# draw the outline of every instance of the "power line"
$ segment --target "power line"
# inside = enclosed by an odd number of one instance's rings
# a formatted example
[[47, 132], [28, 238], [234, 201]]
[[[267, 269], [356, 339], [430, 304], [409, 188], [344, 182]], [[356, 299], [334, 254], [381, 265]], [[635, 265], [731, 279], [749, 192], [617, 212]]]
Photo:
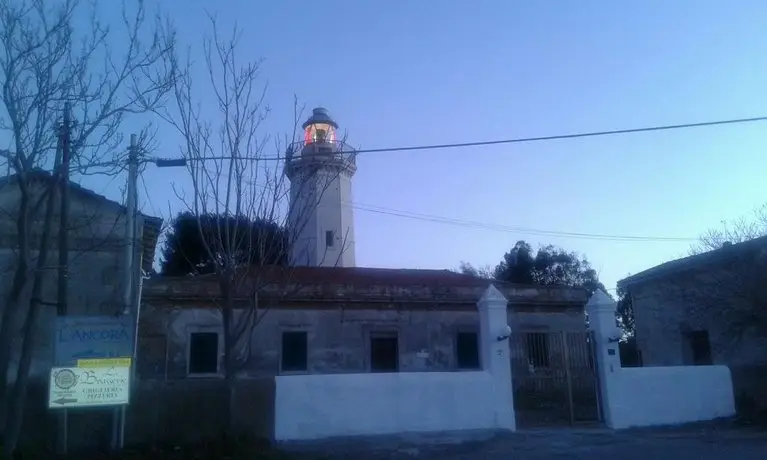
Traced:
[[[411, 219], [459, 226], [471, 228], [529, 235], [563, 237], [574, 239], [578, 239], [625, 242], [696, 242], [699, 238], [685, 237], [674, 237], [639, 235], [602, 234], [596, 233], [570, 232], [511, 226], [459, 218], [454, 218], [430, 214], [417, 213], [396, 209], [350, 201], [344, 201], [341, 206], [347, 206], [362, 211]], [[271, 185], [255, 183], [250, 185], [264, 190], [275, 191]]]
[[[441, 144], [434, 144], [367, 149], [340, 151], [335, 153], [340, 155], [347, 154], [377, 153], [447, 149], [485, 146], [520, 143], [525, 143], [607, 136], [616, 135], [633, 134], [647, 132], [663, 131], [748, 123], [762, 122], [767, 121], [767, 116], [731, 119], [691, 123], [611, 130], [531, 137], [481, 141]], [[286, 156], [254, 157], [211, 156], [202, 158], [191, 159], [188, 161], [242, 160], [251, 161], [286, 161]]]
[[412, 219], [479, 229], [491, 230], [509, 233], [515, 233], [539, 236], [557, 236], [578, 239], [609, 241], [640, 242], [696, 242], [698, 238], [650, 236], [605, 234], [556, 231], [522, 227], [518, 227], [461, 219], [425, 214], [413, 213], [389, 208], [353, 203], [346, 204], [355, 209], [363, 211]]

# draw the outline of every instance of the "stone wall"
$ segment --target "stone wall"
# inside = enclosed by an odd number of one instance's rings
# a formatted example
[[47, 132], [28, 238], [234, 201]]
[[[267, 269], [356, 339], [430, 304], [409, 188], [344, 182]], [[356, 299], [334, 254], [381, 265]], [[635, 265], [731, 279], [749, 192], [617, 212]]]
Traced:
[[[271, 376], [280, 374], [280, 347], [282, 331], [303, 330], [308, 332], [309, 372], [317, 374], [367, 372], [369, 368], [368, 357], [369, 334], [373, 331], [397, 331], [399, 340], [399, 368], [402, 372], [447, 371], [456, 370], [455, 336], [458, 331], [479, 332], [479, 317], [476, 310], [454, 311], [349, 309], [273, 309], [265, 313], [253, 333], [250, 345], [250, 357], [242, 372], [251, 376]], [[205, 330], [221, 332], [220, 314], [217, 310], [200, 308], [160, 309], [145, 306], [142, 315], [141, 336], [139, 346], [139, 373], [143, 379], [182, 379], [187, 377], [188, 341], [190, 332]], [[509, 323], [513, 330], [539, 331], [585, 331], [583, 312], [577, 308], [537, 311], [533, 307], [521, 311], [509, 311]]]
[[[713, 364], [727, 365], [731, 370], [735, 394], [739, 404], [749, 404], [753, 401], [767, 409], [767, 391], [764, 386], [767, 381], [767, 338], [750, 333], [739, 334], [733, 325], [723, 321], [720, 312], [712, 311], [715, 305], [705, 308], [710, 302], [710, 298], [696, 300], [705, 293], [696, 294], [693, 278], [678, 278], [632, 286], [631, 291], [635, 314], [636, 339], [645, 366], [676, 366], [693, 364], [691, 357], [691, 349], [684, 339], [685, 330], [708, 330]], [[737, 296], [733, 295], [727, 302], [737, 302]]]

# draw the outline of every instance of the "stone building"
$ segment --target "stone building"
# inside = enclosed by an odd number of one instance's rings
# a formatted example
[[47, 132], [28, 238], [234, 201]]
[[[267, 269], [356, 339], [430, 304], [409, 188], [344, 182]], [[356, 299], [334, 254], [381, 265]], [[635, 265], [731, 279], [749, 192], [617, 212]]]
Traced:
[[[480, 368], [476, 339], [479, 327], [476, 303], [491, 281], [444, 270], [407, 270], [352, 267], [297, 267], [286, 270], [264, 270], [259, 274], [261, 287], [257, 295], [257, 322], [244, 313], [256, 308], [244, 273], [239, 298], [240, 311], [235, 324], [250, 327], [250, 340], [240, 344], [238, 352], [246, 362], [241, 373], [254, 377], [296, 372], [314, 373], [442, 371]], [[222, 326], [216, 300], [218, 289], [215, 274], [182, 278], [159, 278], [148, 282], [143, 291], [142, 341], [160, 344], [141, 357], [140, 378], [222, 377]], [[512, 286], [497, 285], [510, 300], [509, 325], [516, 331], [542, 332], [561, 331], [584, 331], [583, 308], [587, 299], [585, 291], [571, 288]]]
[[[68, 315], [115, 315], [123, 307], [124, 266], [126, 242], [125, 219], [126, 210], [122, 205], [72, 182], [70, 186], [69, 265]], [[46, 376], [52, 364], [57, 292], [57, 270], [59, 206], [57, 202], [54, 214], [54, 226], [49, 243], [49, 261], [45, 270], [42, 300], [44, 304], [40, 317], [33, 360], [32, 375], [40, 377]], [[19, 240], [16, 225], [20, 199], [17, 175], [0, 178], [0, 264], [4, 274], [0, 283], [0, 296], [2, 307], [6, 307], [18, 254]], [[137, 219], [139, 241], [135, 255], [146, 271], [151, 270], [156, 244], [161, 225], [161, 219], [138, 214]], [[37, 203], [54, 180], [47, 171], [35, 170], [27, 174], [32, 201]], [[32, 218], [29, 232], [32, 263], [35, 264], [42, 234], [42, 223], [45, 206], [40, 206]], [[17, 331], [21, 329], [27, 309], [23, 309], [16, 316]], [[31, 278], [23, 294], [23, 299], [30, 298]], [[18, 339], [14, 350], [18, 355]], [[15, 368], [12, 362], [11, 375]]]
[[[256, 296], [250, 288], [247, 274], [242, 273], [233, 329], [238, 343], [235, 352], [239, 377], [249, 380], [289, 374], [332, 374], [337, 373], [467, 371], [482, 369], [478, 341], [480, 324], [476, 304], [492, 281], [444, 270], [406, 270], [351, 267], [295, 267], [285, 270], [263, 270], [257, 275], [260, 288]], [[510, 340], [512, 371], [518, 416], [530, 418], [530, 423], [561, 423], [599, 420], [599, 412], [592, 355], [583, 315], [587, 294], [584, 290], [564, 287], [534, 287], [494, 283], [508, 299], [508, 324], [514, 332]], [[224, 375], [223, 330], [217, 300], [219, 287], [214, 274], [193, 277], [153, 279], [144, 286], [138, 357], [138, 377], [144, 382], [222, 381]]]
[[763, 404], [767, 403], [767, 394], [764, 390], [767, 380], [767, 315], [765, 311], [767, 292], [764, 281], [767, 270], [767, 236], [738, 244], [726, 244], [718, 249], [665, 263], [621, 280], [619, 284], [630, 295], [634, 310], [636, 340], [644, 366], [670, 366], [724, 364], [731, 369], [736, 394], [744, 405], [755, 399]]

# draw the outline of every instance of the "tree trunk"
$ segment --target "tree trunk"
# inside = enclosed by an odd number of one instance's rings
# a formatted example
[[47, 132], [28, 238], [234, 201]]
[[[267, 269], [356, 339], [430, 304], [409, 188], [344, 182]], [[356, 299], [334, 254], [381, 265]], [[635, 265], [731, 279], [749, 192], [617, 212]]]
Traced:
[[18, 241], [18, 257], [11, 289], [2, 316], [2, 323], [0, 323], [0, 430], [5, 434], [7, 411], [10, 401], [8, 393], [8, 375], [13, 348], [13, 341], [15, 333], [15, 324], [19, 309], [22, 294], [27, 283], [29, 275], [30, 240], [29, 229], [29, 216], [30, 198], [27, 184], [20, 183], [19, 186], [21, 194], [16, 226]]
[[222, 316], [224, 343], [224, 371], [227, 399], [225, 435], [232, 435], [235, 424], [235, 377], [234, 348], [232, 332], [233, 316], [233, 305], [232, 278], [228, 272], [224, 281], [221, 285], [222, 297]]
[[3, 453], [6, 458], [11, 458], [19, 439], [23, 422], [23, 414], [29, 379], [29, 373], [31, 366], [38, 320], [42, 304], [42, 293], [49, 249], [49, 242], [51, 235], [56, 192], [53, 191], [57, 183], [53, 182], [48, 193], [46, 211], [43, 225], [41, 242], [32, 287], [32, 292], [23, 330], [23, 340], [19, 365], [9, 409], [7, 431], [3, 446]]

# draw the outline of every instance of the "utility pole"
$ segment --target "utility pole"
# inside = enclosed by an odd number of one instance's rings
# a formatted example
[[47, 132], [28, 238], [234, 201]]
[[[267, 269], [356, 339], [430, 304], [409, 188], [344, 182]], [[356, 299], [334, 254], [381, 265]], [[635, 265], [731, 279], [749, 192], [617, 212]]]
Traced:
[[[66, 316], [68, 308], [68, 290], [69, 238], [68, 234], [69, 220], [70, 195], [69, 191], [70, 187], [69, 180], [71, 150], [71, 120], [70, 105], [67, 101], [64, 106], [63, 121], [60, 127], [59, 138], [62, 153], [61, 160], [61, 169], [59, 173], [60, 197], [60, 214], [58, 234], [58, 243], [59, 247], [57, 305], [57, 316]], [[68, 409], [62, 409], [58, 417], [58, 427], [57, 450], [62, 454], [66, 454], [68, 447]]]
[[126, 242], [124, 258], [125, 268], [124, 276], [123, 307], [122, 314], [127, 315], [131, 314], [133, 309], [134, 275], [135, 245], [136, 247], [136, 211], [138, 172], [138, 153], [137, 136], [133, 133], [130, 138], [130, 144], [128, 152], [128, 171], [126, 205]]
[[[140, 163], [153, 163], [158, 167], [180, 167], [186, 165], [186, 160], [182, 158], [171, 159], [151, 158], [140, 159], [137, 135], [131, 134], [128, 155], [128, 174], [126, 192], [126, 240], [123, 302], [121, 314], [132, 316], [134, 327], [134, 338], [130, 377], [131, 386], [134, 385], [136, 373], [139, 333], [140, 297], [140, 289], [139, 282], [141, 275], [141, 268], [137, 262], [138, 237], [137, 216], [138, 172]], [[112, 448], [116, 450], [124, 448], [127, 406], [123, 405], [114, 412]]]
[[[132, 134], [130, 138], [130, 144], [128, 152], [128, 174], [126, 192], [126, 241], [124, 259], [125, 264], [122, 315], [134, 315], [134, 342], [133, 351], [135, 356], [138, 322], [137, 313], [134, 309], [134, 297], [137, 275], [135, 266], [137, 233], [136, 224], [139, 148], [136, 135]], [[121, 406], [114, 411], [112, 447], [115, 450], [124, 448], [125, 423], [126, 419], [126, 406]], [[131, 366], [131, 386], [133, 378], [136, 363], [133, 355]]]

